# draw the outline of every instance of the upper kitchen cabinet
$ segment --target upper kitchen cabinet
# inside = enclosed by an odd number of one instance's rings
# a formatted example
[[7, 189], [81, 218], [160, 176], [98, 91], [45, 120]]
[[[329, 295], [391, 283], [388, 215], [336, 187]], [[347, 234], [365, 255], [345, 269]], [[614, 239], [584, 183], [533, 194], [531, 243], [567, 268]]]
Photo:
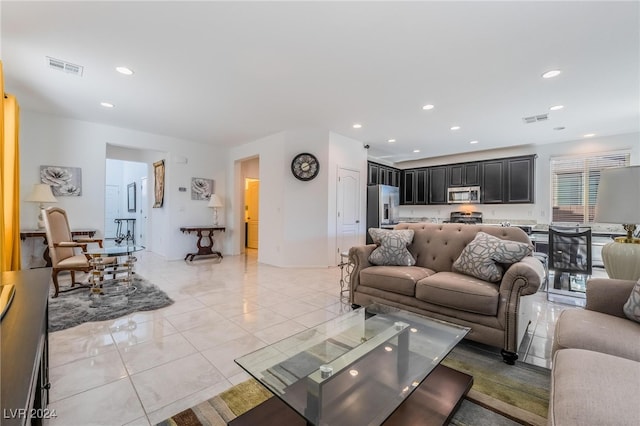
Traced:
[[505, 203], [534, 203], [534, 182], [535, 156], [523, 157], [508, 159], [506, 165], [507, 178], [506, 181], [506, 194]]
[[455, 164], [448, 166], [449, 182], [449, 187], [457, 187], [476, 186], [480, 185], [480, 175], [481, 163], [476, 162], [472, 163]]
[[401, 205], [426, 205], [428, 201], [428, 169], [424, 168], [419, 169], [414, 169], [406, 170], [401, 173], [402, 179], [400, 190], [401, 197], [400, 202]]
[[428, 204], [447, 204], [447, 194], [448, 182], [447, 178], [448, 166], [429, 167], [428, 184]]
[[518, 157], [496, 160], [484, 161], [482, 169], [482, 196], [481, 201], [486, 204], [495, 203], [534, 203], [534, 181], [535, 155], [531, 156]]
[[379, 184], [381, 185], [400, 186], [400, 170], [392, 167], [379, 164], [371, 162], [368, 162], [368, 174], [367, 185], [375, 185]]

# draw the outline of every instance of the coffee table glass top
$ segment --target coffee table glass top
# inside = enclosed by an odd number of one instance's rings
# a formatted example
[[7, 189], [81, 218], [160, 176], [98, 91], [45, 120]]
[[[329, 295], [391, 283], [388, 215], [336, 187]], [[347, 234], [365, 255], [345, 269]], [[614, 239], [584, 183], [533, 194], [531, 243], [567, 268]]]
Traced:
[[236, 359], [238, 364], [273, 393], [313, 425], [351, 424], [349, 419], [357, 419], [357, 424], [381, 424], [421, 383], [428, 375], [468, 332], [469, 328], [431, 319], [383, 305], [370, 305], [350, 312], [330, 321]]
[[139, 245], [123, 245], [121, 246], [112, 246], [100, 248], [98, 247], [94, 248], [92, 247], [87, 249], [85, 252], [86, 253], [93, 256], [104, 256], [108, 257], [115, 256], [122, 256], [130, 254], [134, 252], [142, 251], [146, 247]]

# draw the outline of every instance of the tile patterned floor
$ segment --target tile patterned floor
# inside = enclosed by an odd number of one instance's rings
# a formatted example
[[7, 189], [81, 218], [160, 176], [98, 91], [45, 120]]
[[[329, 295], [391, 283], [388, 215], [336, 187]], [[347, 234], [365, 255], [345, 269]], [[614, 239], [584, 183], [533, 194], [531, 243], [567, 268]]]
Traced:
[[[137, 272], [166, 291], [176, 303], [157, 311], [136, 313], [115, 320], [83, 325], [50, 334], [50, 378], [52, 383], [49, 408], [55, 410], [57, 417], [46, 422], [51, 426], [124, 425], [153, 425], [172, 415], [207, 399], [249, 378], [232, 360], [239, 356], [333, 318], [350, 309], [349, 304], [339, 298], [339, 268], [287, 269], [259, 264], [255, 252], [239, 256], [226, 256], [222, 262], [203, 260], [190, 264], [180, 261], [166, 261], [152, 253], [145, 252], [138, 255]], [[547, 301], [545, 293], [540, 292], [533, 296], [537, 320], [523, 342], [520, 360], [549, 367], [554, 324], [560, 311], [572, 307]]]

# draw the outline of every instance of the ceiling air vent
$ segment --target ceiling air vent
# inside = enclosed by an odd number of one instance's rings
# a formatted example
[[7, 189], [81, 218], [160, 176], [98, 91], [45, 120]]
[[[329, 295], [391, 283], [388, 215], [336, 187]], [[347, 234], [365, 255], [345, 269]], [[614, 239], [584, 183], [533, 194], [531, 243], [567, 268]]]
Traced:
[[524, 116], [523, 120], [525, 124], [529, 124], [548, 120], [548, 114], [541, 114], [533, 116], [525, 117]]
[[56, 70], [61, 71], [74, 75], [78, 76], [82, 76], [83, 71], [83, 67], [78, 65], [67, 62], [62, 60], [49, 57], [46, 57], [47, 63], [49, 67]]

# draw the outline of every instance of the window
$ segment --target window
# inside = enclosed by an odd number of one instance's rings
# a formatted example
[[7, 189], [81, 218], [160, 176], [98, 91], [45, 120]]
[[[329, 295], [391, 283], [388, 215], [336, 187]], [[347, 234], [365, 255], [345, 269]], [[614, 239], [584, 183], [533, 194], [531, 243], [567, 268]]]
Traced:
[[606, 168], [628, 166], [630, 162], [630, 152], [600, 153], [590, 156], [552, 158], [551, 162], [552, 222], [593, 223], [597, 194], [601, 171]]

